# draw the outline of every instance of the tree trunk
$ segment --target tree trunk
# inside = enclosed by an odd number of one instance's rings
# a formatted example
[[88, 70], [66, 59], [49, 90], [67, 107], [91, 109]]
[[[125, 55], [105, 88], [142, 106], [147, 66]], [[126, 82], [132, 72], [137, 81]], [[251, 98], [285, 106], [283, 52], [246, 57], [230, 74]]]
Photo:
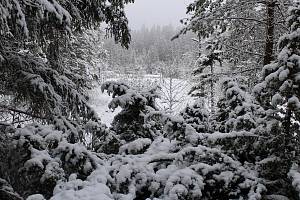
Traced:
[[59, 34], [57, 33], [58, 32], [54, 30], [50, 32], [49, 37], [50, 41], [49, 45], [47, 49], [47, 58], [51, 67], [52, 68], [60, 72], [62, 71], [62, 67], [60, 61], [60, 41]]
[[267, 16], [266, 33], [265, 49], [264, 58], [263, 64], [265, 65], [270, 64], [273, 59], [274, 38], [274, 26], [275, 10], [275, 6], [276, 4], [274, 0], [268, 0], [266, 3], [267, 10], [266, 11]]
[[214, 80], [213, 82], [214, 74], [214, 70], [213, 66], [214, 67], [212, 63], [211, 68], [211, 75], [210, 88], [211, 98], [210, 96], [211, 100], [210, 98], [211, 102], [211, 113], [215, 113], [215, 108], [214, 93]]

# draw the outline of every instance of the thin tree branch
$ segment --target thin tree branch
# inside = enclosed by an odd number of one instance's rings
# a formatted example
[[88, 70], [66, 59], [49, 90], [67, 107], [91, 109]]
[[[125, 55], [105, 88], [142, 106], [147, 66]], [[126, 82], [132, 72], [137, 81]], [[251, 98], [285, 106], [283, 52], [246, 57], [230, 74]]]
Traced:
[[230, 46], [225, 46], [227, 47], [234, 50], [248, 54], [250, 54], [260, 56], [265, 56], [262, 54], [248, 51], [246, 51]]
[[14, 108], [4, 105], [0, 105], [0, 108], [2, 108], [6, 110], [15, 112], [29, 116], [33, 118], [43, 119], [44, 120], [49, 119], [43, 116], [39, 116], [25, 111]]
[[266, 24], [266, 22], [253, 18], [236, 17], [225, 17], [221, 18], [217, 18], [213, 20], [241, 20], [250, 21], [254, 21], [262, 24]]

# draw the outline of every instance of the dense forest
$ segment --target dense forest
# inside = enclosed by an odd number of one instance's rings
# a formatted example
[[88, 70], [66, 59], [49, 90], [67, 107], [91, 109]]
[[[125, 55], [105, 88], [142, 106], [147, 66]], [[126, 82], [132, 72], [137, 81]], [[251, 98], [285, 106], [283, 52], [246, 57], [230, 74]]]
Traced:
[[114, 40], [109, 40], [104, 43], [104, 47], [108, 52], [109, 57], [108, 61], [109, 69], [123, 73], [135, 73], [138, 71], [148, 74], [166, 74], [167, 77], [167, 69], [173, 66], [175, 72], [180, 73], [175, 76], [179, 76], [181, 71], [182, 73], [192, 67], [192, 63], [197, 57], [198, 43], [192, 40], [195, 38], [194, 34], [190, 33], [179, 38], [171, 42], [171, 38], [179, 32], [179, 28], [175, 28], [171, 25], [167, 26], [155, 26], [150, 29], [144, 27], [140, 30], [131, 32], [132, 39], [129, 50], [122, 48], [118, 45], [114, 45]]
[[[192, 0], [186, 9], [187, 18], [181, 20], [182, 27], [164, 26], [143, 27], [139, 30], [130, 31], [125, 11], [126, 6], [135, 0], [0, 0], [0, 200], [193, 200], [289, 200], [300, 200], [300, 0]], [[114, 114], [112, 121], [107, 125], [90, 101], [92, 91], [97, 88], [110, 98], [108, 105], [96, 105], [109, 108]]]

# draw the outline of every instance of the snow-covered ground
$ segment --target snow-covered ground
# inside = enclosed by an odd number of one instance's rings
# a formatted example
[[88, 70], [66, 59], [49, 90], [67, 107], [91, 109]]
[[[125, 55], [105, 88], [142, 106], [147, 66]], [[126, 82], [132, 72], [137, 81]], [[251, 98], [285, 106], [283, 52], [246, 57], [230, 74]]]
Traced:
[[106, 92], [102, 93], [101, 88], [100, 86], [99, 86], [89, 91], [90, 101], [91, 102], [89, 102], [92, 107], [98, 114], [101, 119], [101, 121], [107, 125], [109, 127], [114, 117], [114, 116], [122, 109], [118, 108], [114, 111], [110, 110], [108, 107], [109, 102], [112, 100], [112, 97], [107, 94]]

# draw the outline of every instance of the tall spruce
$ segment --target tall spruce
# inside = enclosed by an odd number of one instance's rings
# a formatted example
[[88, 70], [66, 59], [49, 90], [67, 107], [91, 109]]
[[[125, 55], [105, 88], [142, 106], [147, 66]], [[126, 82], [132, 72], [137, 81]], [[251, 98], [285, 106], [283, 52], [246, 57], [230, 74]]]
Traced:
[[[263, 80], [254, 89], [254, 93], [265, 109], [267, 114], [265, 118], [267, 122], [262, 122], [266, 124], [261, 128], [259, 133], [264, 137], [270, 138], [261, 143], [265, 150], [262, 157], [268, 154], [268, 159], [263, 161], [261, 173], [266, 179], [272, 181], [268, 188], [272, 192], [288, 196], [289, 198], [298, 199], [292, 189], [290, 180], [287, 175], [293, 164], [299, 163], [299, 110], [300, 106], [299, 97], [299, 82], [300, 60], [300, 23], [299, 19], [300, 13], [300, 3], [295, 3], [289, 10], [289, 15], [287, 19], [287, 24], [289, 28], [289, 32], [281, 37], [278, 44], [278, 55], [276, 60], [263, 68]], [[280, 166], [280, 171], [273, 168], [274, 164]]]

